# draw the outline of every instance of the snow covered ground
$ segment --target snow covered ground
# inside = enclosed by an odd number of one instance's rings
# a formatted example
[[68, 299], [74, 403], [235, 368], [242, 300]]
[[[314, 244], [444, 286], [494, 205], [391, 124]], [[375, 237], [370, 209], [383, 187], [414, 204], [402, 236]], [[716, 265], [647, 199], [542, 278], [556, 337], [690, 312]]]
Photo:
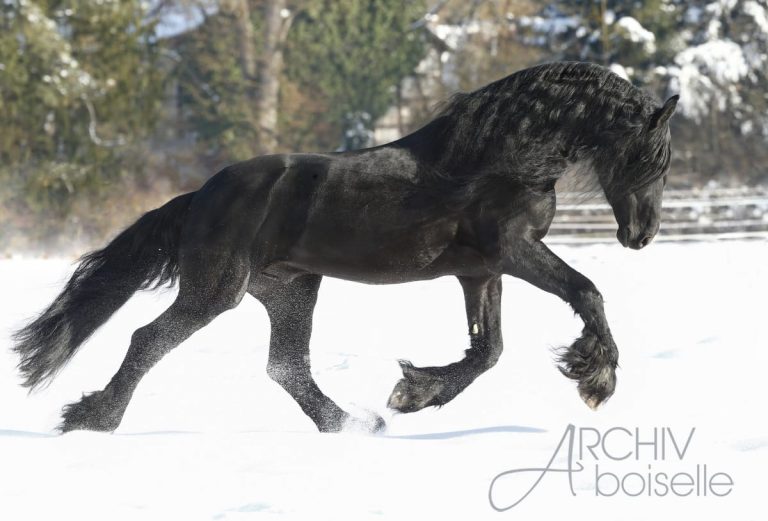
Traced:
[[[554, 366], [551, 348], [572, 342], [581, 326], [564, 303], [515, 279], [505, 278], [503, 304], [505, 352], [499, 364], [446, 407], [410, 415], [391, 415], [384, 404], [400, 374], [396, 359], [408, 358], [418, 365], [447, 363], [461, 357], [467, 341], [461, 288], [453, 278], [396, 286], [365, 286], [326, 278], [315, 314], [312, 365], [321, 388], [348, 410], [376, 410], [389, 421], [386, 435], [319, 434], [293, 401], [265, 375], [269, 323], [261, 305], [249, 297], [165, 358], [142, 382], [119, 429], [113, 434], [79, 432], [55, 435], [60, 407], [105, 384], [119, 365], [133, 330], [151, 320], [172, 300], [174, 292], [139, 294], [88, 342], [50, 388], [28, 397], [18, 383], [7, 333], [50, 302], [71, 270], [71, 261], [26, 259], [0, 260], [0, 519], [188, 520], [549, 519], [558, 514], [573, 519], [764, 519], [768, 458], [766, 301], [768, 290], [768, 241], [658, 244], [638, 253], [616, 245], [552, 246], [560, 256], [591, 278], [604, 294], [608, 317], [621, 352], [618, 393], [598, 412], [590, 411]], [[505, 470], [547, 466], [570, 423], [578, 434], [572, 459], [586, 470], [573, 474], [574, 496], [565, 473], [547, 473], [526, 499], [509, 511], [497, 513], [487, 499], [492, 478]], [[646, 475], [694, 474], [705, 465], [724, 497], [704, 496], [679, 482], [675, 494], [657, 486], [632, 498]], [[529, 490], [541, 473], [523, 472], [499, 478], [493, 494], [496, 505], [509, 505]], [[623, 488], [609, 497], [595, 495], [596, 472], [627, 476]], [[608, 443], [589, 452], [583, 445], [598, 434]], [[552, 467], [564, 468], [568, 461], [565, 442]], [[671, 442], [683, 447], [695, 427], [683, 459], [671, 452]], [[614, 481], [600, 477], [602, 492], [614, 492]], [[630, 456], [620, 461], [609, 458], [626, 452]], [[719, 485], [728, 475], [734, 486]], [[654, 440], [657, 447], [634, 444]]]

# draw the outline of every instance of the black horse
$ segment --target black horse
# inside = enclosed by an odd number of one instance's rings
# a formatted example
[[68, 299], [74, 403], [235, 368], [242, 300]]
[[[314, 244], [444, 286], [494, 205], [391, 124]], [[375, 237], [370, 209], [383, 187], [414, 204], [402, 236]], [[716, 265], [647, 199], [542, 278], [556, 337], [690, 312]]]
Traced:
[[[197, 191], [180, 196], [141, 217], [103, 249], [86, 255], [51, 307], [14, 336], [26, 387], [35, 388], [48, 381], [69, 361], [78, 347], [138, 290], [179, 281], [179, 293], [173, 304], [151, 323], [134, 331], [126, 358], [106, 388], [64, 408], [62, 429], [116, 430], [139, 380], [166, 354], [221, 313], [236, 307], [247, 291], [263, 303], [272, 322], [267, 373], [293, 397], [321, 431], [339, 431], [351, 417], [320, 390], [310, 373], [309, 348], [313, 310], [323, 275], [367, 283], [399, 283], [455, 275], [464, 290], [470, 345], [463, 360], [441, 367], [417, 367], [401, 361], [404, 378], [394, 387], [387, 406], [404, 413], [446, 404], [497, 361], [502, 351], [500, 299], [502, 274], [516, 276], [567, 301], [584, 321], [583, 333], [560, 357], [560, 371], [578, 382], [578, 391], [589, 406], [595, 408], [614, 393], [618, 353], [604, 314], [601, 295], [591, 281], [558, 258], [542, 242], [555, 212], [555, 181], [570, 169], [593, 174], [613, 209], [621, 244], [636, 249], [646, 246], [658, 231], [662, 194], [670, 158], [669, 120], [677, 103], [677, 95], [662, 104], [603, 67], [585, 63], [551, 63], [520, 71], [471, 93], [455, 95], [435, 119], [416, 132], [387, 145], [350, 152], [323, 154], [284, 154], [259, 157], [224, 168]], [[368, 425], [374, 431], [384, 426], [379, 417]]]

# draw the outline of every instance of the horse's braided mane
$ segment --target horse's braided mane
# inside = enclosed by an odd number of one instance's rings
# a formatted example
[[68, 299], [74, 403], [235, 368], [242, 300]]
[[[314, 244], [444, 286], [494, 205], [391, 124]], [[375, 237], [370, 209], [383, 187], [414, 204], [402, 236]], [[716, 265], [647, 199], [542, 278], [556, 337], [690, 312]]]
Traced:
[[[515, 150], [514, 158], [526, 167], [520, 169], [518, 181], [525, 184], [547, 181], [550, 173], [545, 165], [536, 162], [545, 160], [527, 153], [533, 145], [550, 144], [561, 148], [563, 156], [575, 160], [584, 150], [599, 156], [590, 159], [616, 162], [615, 154], [634, 154], [631, 146], [619, 147], [612, 157], [600, 158], [595, 145], [598, 141], [625, 140], [628, 145], [636, 140], [646, 128], [652, 113], [660, 105], [656, 99], [604, 67], [585, 62], [555, 62], [537, 66], [517, 72], [471, 92], [455, 94], [440, 106], [435, 119], [417, 132], [403, 139], [427, 150], [445, 166], [431, 176], [434, 181], [443, 182], [447, 190], [469, 191], [469, 179], [460, 179], [446, 174], [448, 170], [463, 171], [468, 175], [472, 169], [487, 162], [489, 155], [501, 150], [500, 141], [512, 137]], [[663, 159], [655, 162], [664, 168], [654, 168], [623, 179], [619, 171], [612, 183], [617, 191], [633, 190], [662, 176], [668, 162], [668, 136], [660, 132], [653, 136], [653, 154]], [[514, 167], [503, 174], [509, 179]]]

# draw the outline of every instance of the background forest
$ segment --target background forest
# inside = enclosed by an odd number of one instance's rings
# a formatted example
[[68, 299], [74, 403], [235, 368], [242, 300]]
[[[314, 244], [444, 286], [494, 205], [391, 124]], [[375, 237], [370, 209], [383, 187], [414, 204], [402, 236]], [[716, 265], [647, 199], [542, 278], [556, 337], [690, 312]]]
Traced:
[[672, 184], [682, 187], [755, 185], [768, 183], [768, 9], [766, 0], [648, 1], [600, 0], [552, 1], [519, 0], [0, 0], [0, 254], [30, 250], [62, 251], [101, 241], [141, 213], [178, 192], [195, 189], [222, 166], [266, 152], [347, 150], [390, 141], [428, 121], [439, 101], [459, 90], [471, 90], [532, 64], [562, 59], [598, 62], [660, 97], [681, 93], [680, 116], [673, 119], [674, 152]]

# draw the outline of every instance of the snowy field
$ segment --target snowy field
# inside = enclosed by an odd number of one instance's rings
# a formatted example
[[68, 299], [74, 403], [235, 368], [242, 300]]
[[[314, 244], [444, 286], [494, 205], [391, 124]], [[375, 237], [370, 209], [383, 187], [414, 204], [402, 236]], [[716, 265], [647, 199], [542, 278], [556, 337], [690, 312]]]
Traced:
[[[10, 330], [48, 304], [72, 269], [70, 260], [0, 260], [0, 520], [283, 520], [550, 519], [563, 514], [569, 519], [766, 519], [765, 492], [768, 475], [766, 296], [768, 292], [768, 241], [655, 244], [641, 252], [622, 249], [618, 244], [578, 247], [552, 246], [561, 257], [593, 280], [604, 295], [608, 318], [621, 353], [618, 392], [600, 411], [589, 411], [571, 383], [555, 369], [551, 348], [572, 342], [581, 326], [564, 303], [517, 280], [505, 278], [503, 305], [505, 352], [499, 364], [443, 409], [393, 416], [384, 405], [400, 374], [396, 359], [408, 358], [418, 365], [438, 365], [459, 359], [468, 342], [459, 284], [452, 278], [397, 286], [369, 286], [325, 279], [315, 314], [312, 365], [321, 388], [349, 411], [377, 410], [389, 423], [385, 435], [319, 434], [288, 395], [265, 375], [269, 323], [261, 304], [249, 297], [166, 357], [141, 383], [119, 429], [113, 434], [78, 432], [56, 435], [60, 407], [104, 386], [121, 362], [132, 331], [152, 319], [173, 300], [174, 291], [138, 294], [99, 330], [49, 388], [30, 396], [20, 387], [8, 337]], [[492, 478], [505, 470], [547, 466], [570, 423], [578, 434], [573, 457], [585, 470], [573, 475], [573, 496], [565, 473], [547, 473], [526, 499], [509, 511], [497, 513], [487, 499]], [[639, 484], [650, 472], [655, 479], [681, 472], [694, 476], [705, 464], [723, 497], [704, 495], [680, 482], [675, 493]], [[541, 473], [523, 472], [499, 478], [493, 492], [496, 505], [509, 505], [528, 491]], [[625, 487], [609, 497], [595, 492], [596, 472], [608, 472], [627, 477]], [[598, 433], [609, 445], [578, 454], [586, 439]], [[552, 467], [564, 468], [568, 461], [565, 442]], [[681, 447], [689, 440], [682, 459], [670, 450], [672, 441]], [[613, 478], [601, 478], [602, 491], [614, 492]], [[618, 462], [605, 455], [626, 453], [630, 456]], [[657, 447], [634, 443], [652, 441], [656, 433]], [[722, 485], [725, 473], [734, 485]]]

